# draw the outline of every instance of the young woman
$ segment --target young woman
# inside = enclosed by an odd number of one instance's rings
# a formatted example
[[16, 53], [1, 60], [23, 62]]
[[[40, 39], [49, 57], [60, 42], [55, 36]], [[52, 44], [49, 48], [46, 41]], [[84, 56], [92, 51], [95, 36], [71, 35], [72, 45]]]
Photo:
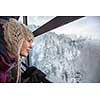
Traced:
[[[36, 82], [34, 83], [43, 82], [47, 83], [51, 82], [49, 81], [45, 78], [46, 75], [38, 69], [35, 67], [30, 67], [25, 64], [21, 62], [21, 58], [22, 56], [27, 57], [31, 48], [32, 48], [32, 41], [34, 37], [32, 32], [23, 24], [19, 23], [18, 21], [11, 17], [12, 18], [6, 19], [5, 19], [6, 17], [0, 19], [0, 82], [31, 82]], [[23, 66], [27, 67], [26, 71], [22, 71], [22, 66]]]
[[21, 61], [20, 63], [21, 56], [26, 56], [28, 55], [30, 50], [32, 46], [33, 33], [24, 25], [20, 23], [16, 20], [12, 18], [8, 19], [10, 20], [3, 18], [5, 19], [1, 18], [0, 19], [0, 82], [21, 82]]

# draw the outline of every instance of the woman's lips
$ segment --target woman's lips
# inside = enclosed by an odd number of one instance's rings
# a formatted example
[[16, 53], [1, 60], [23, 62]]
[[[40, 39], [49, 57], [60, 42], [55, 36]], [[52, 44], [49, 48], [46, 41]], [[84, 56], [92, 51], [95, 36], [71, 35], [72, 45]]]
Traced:
[[27, 49], [28, 54], [30, 50], [31, 49]]

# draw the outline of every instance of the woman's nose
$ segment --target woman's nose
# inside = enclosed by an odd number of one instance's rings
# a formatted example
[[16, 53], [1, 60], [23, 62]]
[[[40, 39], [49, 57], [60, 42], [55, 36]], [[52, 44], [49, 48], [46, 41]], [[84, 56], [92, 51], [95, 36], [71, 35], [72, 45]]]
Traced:
[[30, 48], [32, 48], [32, 43], [30, 43]]

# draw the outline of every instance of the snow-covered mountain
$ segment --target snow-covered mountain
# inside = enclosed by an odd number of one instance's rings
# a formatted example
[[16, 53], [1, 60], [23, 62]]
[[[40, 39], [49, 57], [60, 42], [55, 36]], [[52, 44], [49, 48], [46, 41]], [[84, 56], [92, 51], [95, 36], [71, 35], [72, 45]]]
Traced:
[[[99, 74], [100, 70], [100, 46], [100, 35], [99, 37], [100, 29], [100, 16], [88, 16], [83, 18], [55, 29], [42, 35], [37, 37], [34, 39], [32, 51], [30, 53], [30, 64], [33, 65], [34, 65], [40, 69], [47, 74], [47, 78], [54, 82], [67, 82], [71, 83], [75, 82], [100, 82]], [[36, 30], [36, 29], [41, 26], [35, 26], [41, 24], [36, 24], [34, 25], [29, 25], [29, 27], [32, 31]], [[40, 23], [42, 21], [38, 19], [37, 21]], [[33, 24], [34, 21], [31, 21], [32, 23]]]
[[[81, 36], [80, 37], [76, 35], [69, 35], [61, 34], [59, 35], [54, 32], [48, 32], [44, 34], [35, 38], [33, 43], [33, 47], [30, 53], [30, 64], [35, 66], [42, 70], [45, 74], [46, 73], [48, 79], [54, 82], [64, 83], [65, 82], [70, 83], [89, 82], [100, 82], [99, 74], [100, 70], [100, 40], [96, 40], [92, 39], [84, 38]], [[40, 26], [30, 25], [29, 27], [33, 30], [34, 30]]]

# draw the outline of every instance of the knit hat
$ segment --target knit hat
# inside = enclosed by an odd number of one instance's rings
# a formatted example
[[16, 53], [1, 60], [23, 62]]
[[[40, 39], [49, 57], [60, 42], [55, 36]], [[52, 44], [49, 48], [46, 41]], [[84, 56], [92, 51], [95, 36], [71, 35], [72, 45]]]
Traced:
[[14, 19], [18, 20], [20, 16], [0, 16], [0, 54], [3, 56], [7, 63], [10, 63], [10, 60], [5, 47], [4, 32], [3, 25], [8, 22], [10, 18], [16, 18]]
[[12, 18], [10, 19], [9, 20], [9, 21], [3, 25], [4, 31], [4, 37], [6, 44], [6, 46], [9, 52], [17, 57], [20, 55], [20, 51], [24, 40], [28, 40], [33, 39], [33, 34], [25, 25], [20, 23], [14, 19]]
[[28, 40], [33, 39], [33, 34], [25, 25], [20, 23], [16, 20], [12, 18], [10, 19], [8, 19], [10, 20], [3, 25], [4, 33], [4, 39], [6, 43], [6, 47], [9, 52], [16, 57], [18, 63], [16, 64], [18, 64], [17, 67], [17, 82], [19, 82], [19, 80], [22, 80], [18, 78], [22, 77], [21, 76], [21, 63], [19, 58], [20, 56], [20, 51], [22, 47], [22, 45], [24, 41], [24, 40]]

